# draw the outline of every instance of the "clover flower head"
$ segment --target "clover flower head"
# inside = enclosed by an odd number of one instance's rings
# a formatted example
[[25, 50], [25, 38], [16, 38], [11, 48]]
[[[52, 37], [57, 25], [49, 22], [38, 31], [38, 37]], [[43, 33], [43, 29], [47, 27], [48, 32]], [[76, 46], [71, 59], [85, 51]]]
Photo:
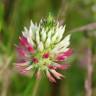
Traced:
[[50, 16], [46, 19], [41, 20], [39, 24], [33, 24], [32, 20], [29, 28], [26, 28], [25, 26], [23, 33], [22, 31], [22, 36], [19, 37], [19, 43], [16, 47], [18, 55], [17, 59], [16, 66], [20, 73], [24, 74], [25, 75], [32, 74], [36, 74], [36, 76], [38, 79], [41, 75], [43, 71], [51, 82], [56, 82], [56, 79], [60, 79], [64, 76], [58, 72], [57, 73], [57, 69], [59, 69], [63, 70], [68, 68], [69, 64], [61, 64], [64, 63], [65, 59], [69, 57], [72, 53], [72, 51], [69, 47], [70, 43], [70, 34], [65, 37], [64, 38], [65, 26], [60, 26], [59, 22], [57, 22]]

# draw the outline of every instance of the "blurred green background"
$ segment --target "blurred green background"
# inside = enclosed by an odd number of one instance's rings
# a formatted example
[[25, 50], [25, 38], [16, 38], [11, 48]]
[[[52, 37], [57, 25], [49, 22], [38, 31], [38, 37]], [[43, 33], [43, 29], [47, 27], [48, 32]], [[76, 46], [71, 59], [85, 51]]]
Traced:
[[[15, 62], [15, 49], [14, 44], [17, 44], [19, 35], [21, 35], [21, 31], [23, 30], [24, 26], [28, 26], [30, 22], [31, 18], [34, 23], [37, 22], [37, 24], [40, 20], [40, 19], [44, 18], [49, 15], [48, 14], [50, 11], [54, 16], [54, 18], [60, 22], [62, 24], [66, 24], [66, 34], [71, 33], [72, 34], [71, 39], [71, 46], [73, 49], [73, 55], [69, 60], [69, 64], [70, 62], [71, 66], [68, 70], [64, 71], [62, 71], [62, 74], [64, 74], [66, 78], [61, 80], [58, 80], [56, 84], [50, 83], [47, 78], [43, 76], [36, 94], [36, 96], [96, 96], [96, 29], [96, 24], [93, 22], [96, 22], [96, 0], [0, 0], [0, 96], [32, 96], [32, 93], [34, 89], [36, 79], [35, 76], [31, 78], [24, 76], [20, 75], [16, 70], [14, 62]], [[81, 26], [85, 26], [85, 30], [79, 30], [79, 26], [81, 29]], [[87, 85], [89, 86], [87, 90], [86, 86], [86, 80], [88, 80], [88, 84]], [[91, 24], [92, 25], [86, 27], [87, 24]], [[92, 94], [87, 94], [90, 90]], [[90, 28], [94, 28], [91, 31]], [[73, 29], [77, 29], [77, 31], [75, 30]], [[90, 70], [91, 67], [91, 72]]]

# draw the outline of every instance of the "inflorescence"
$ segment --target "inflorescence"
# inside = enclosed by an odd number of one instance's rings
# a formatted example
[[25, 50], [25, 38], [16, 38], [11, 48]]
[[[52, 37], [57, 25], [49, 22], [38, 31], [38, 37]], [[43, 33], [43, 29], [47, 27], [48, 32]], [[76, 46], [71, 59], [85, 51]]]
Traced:
[[70, 43], [70, 34], [65, 37], [64, 38], [65, 26], [60, 26], [59, 22], [54, 21], [53, 17], [49, 16], [47, 19], [41, 20], [39, 24], [33, 24], [32, 20], [30, 26], [28, 29], [25, 26], [23, 33], [22, 31], [22, 36], [19, 37], [19, 43], [20, 44], [16, 45], [16, 49], [18, 54], [16, 65], [16, 66], [20, 73], [27, 75], [30, 74], [36, 74], [36, 77], [39, 78], [42, 72], [45, 72], [46, 75], [51, 82], [56, 82], [56, 79], [60, 79], [64, 76], [56, 71], [59, 69], [63, 70], [68, 68], [69, 64], [63, 64], [65, 59], [67, 59], [70, 55], [71, 57], [72, 51], [69, 47]]

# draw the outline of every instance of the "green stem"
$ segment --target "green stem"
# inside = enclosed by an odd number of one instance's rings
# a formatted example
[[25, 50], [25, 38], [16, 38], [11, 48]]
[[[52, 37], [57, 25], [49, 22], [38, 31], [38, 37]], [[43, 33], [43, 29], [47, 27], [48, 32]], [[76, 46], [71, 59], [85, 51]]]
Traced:
[[32, 96], [38, 96], [36, 94], [38, 90], [40, 84], [41, 78], [41, 77], [38, 79], [36, 79], [36, 82], [34, 87], [33, 90]]

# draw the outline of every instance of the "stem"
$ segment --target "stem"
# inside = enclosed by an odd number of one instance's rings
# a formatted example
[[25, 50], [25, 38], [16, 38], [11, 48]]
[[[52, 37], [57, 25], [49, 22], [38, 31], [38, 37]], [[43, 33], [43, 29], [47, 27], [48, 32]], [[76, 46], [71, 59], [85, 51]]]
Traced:
[[76, 28], [75, 28], [67, 32], [71, 33], [80, 31], [81, 32], [87, 32], [91, 31], [96, 30], [96, 22], [94, 22], [89, 24]]
[[3, 81], [2, 91], [0, 96], [7, 96], [8, 94], [8, 88], [10, 84], [11, 73], [9, 69], [6, 75], [5, 73], [5, 75]]
[[[0, 95], [1, 96], [7, 96], [9, 87], [10, 85], [10, 81], [12, 74], [10, 73], [12, 73], [9, 68], [9, 66], [12, 61], [12, 56], [8, 58], [9, 57], [6, 56], [2, 57], [3, 61], [1, 62], [5, 64], [6, 65], [1, 67], [3, 68], [0, 70], [0, 75], [4, 77], [1, 78], [3, 79], [2, 84], [2, 91]], [[6, 73], [7, 73], [7, 74], [6, 75]]]
[[40, 84], [41, 78], [41, 76], [38, 80], [37, 78], [36, 81], [33, 91], [32, 96], [38, 96], [36, 94], [38, 90]]
[[86, 61], [87, 67], [86, 65], [87, 69], [87, 74], [85, 80], [85, 96], [92, 96], [92, 74], [93, 70], [92, 65], [92, 59], [91, 61], [92, 57], [92, 53], [90, 48], [87, 48], [86, 53], [86, 57], [87, 61], [86, 59], [87, 63]]

